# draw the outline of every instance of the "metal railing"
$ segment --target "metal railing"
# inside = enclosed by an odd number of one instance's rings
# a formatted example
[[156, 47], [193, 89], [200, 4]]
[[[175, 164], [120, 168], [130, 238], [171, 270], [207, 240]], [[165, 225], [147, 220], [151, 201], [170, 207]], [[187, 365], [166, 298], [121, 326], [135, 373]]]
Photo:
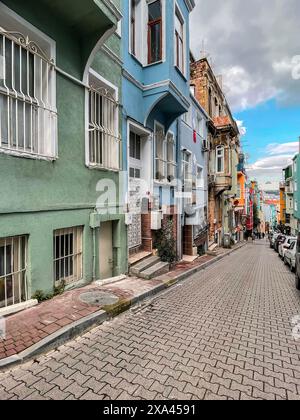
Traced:
[[17, 32], [9, 32], [0, 27], [0, 54], [1, 60], [0, 83], [0, 151], [34, 155], [51, 158], [56, 158], [57, 115], [55, 104], [55, 68], [53, 60], [47, 57], [41, 48], [27, 37]]
[[0, 308], [11, 306], [17, 304], [19, 304], [28, 300], [27, 275], [27, 236], [17, 236], [19, 237], [0, 238]]

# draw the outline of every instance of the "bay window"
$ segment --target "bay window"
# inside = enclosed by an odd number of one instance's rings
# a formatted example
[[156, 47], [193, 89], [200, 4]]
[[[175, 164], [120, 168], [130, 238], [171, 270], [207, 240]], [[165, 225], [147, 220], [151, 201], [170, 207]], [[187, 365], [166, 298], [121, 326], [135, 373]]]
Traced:
[[179, 11], [177, 7], [176, 6], [175, 19], [175, 49], [176, 65], [181, 72], [184, 73], [185, 69], [185, 61], [184, 40], [184, 22]]
[[173, 133], [170, 132], [165, 136], [163, 128], [156, 124], [155, 133], [155, 147], [156, 151], [155, 166], [155, 180], [161, 182], [167, 182], [171, 183], [176, 177], [176, 144]]
[[161, 0], [157, 0], [148, 4], [148, 64], [152, 64], [158, 62], [162, 60], [162, 7]]
[[[51, 55], [51, 48], [47, 51], [41, 48], [35, 40], [28, 36], [33, 34], [32, 30], [24, 35], [16, 31], [14, 27], [3, 29], [0, 21], [0, 62], [1, 66], [0, 73], [0, 151], [5, 153], [16, 154], [32, 157], [56, 158], [57, 116], [55, 98], [55, 70], [54, 59]], [[22, 28], [26, 30], [23, 24]]]
[[155, 129], [155, 147], [156, 151], [155, 166], [156, 167], [155, 174], [155, 179], [158, 181], [164, 181], [166, 178], [166, 169], [165, 148], [165, 136], [163, 128], [156, 124]]
[[175, 141], [172, 133], [168, 133], [167, 138], [167, 178], [168, 182], [172, 182], [176, 177], [176, 166], [177, 168], [176, 159]]
[[137, 9], [136, 0], [130, 0], [131, 4], [130, 14], [130, 31], [131, 29], [130, 36], [130, 41], [131, 53], [135, 56], [137, 51], [136, 50], [136, 15]]
[[219, 173], [223, 173], [225, 168], [225, 150], [223, 146], [218, 146], [216, 149], [216, 172]]

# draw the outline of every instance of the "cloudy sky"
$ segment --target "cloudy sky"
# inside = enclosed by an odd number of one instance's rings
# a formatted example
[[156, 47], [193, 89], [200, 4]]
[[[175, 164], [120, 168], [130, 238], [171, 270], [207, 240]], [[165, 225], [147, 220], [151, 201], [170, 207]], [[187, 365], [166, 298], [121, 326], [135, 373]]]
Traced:
[[241, 0], [196, 0], [196, 8], [192, 16], [192, 50], [197, 59], [203, 50], [210, 59], [216, 74], [223, 76], [224, 90], [236, 117], [244, 129], [245, 135], [243, 139], [245, 151], [249, 154], [249, 175], [259, 180], [266, 189], [277, 188], [281, 175], [281, 169], [288, 164], [290, 160], [299, 149], [298, 140], [300, 132], [300, 0], [252, 0], [248, 2]]

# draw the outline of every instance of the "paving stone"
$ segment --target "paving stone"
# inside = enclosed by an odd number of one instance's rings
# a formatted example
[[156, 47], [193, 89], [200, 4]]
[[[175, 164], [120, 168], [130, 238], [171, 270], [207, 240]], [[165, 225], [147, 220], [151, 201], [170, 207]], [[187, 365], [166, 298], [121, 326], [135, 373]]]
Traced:
[[[11, 372], [0, 373], [0, 399], [126, 399], [174, 400], [187, 399], [257, 399], [268, 400], [285, 399], [298, 400], [300, 393], [300, 342], [293, 342], [290, 319], [299, 313], [299, 295], [295, 288], [293, 275], [282, 268], [282, 263], [274, 252], [262, 243], [257, 242], [242, 249], [204, 271], [197, 273], [177, 288], [172, 288], [154, 299], [149, 305], [137, 312], [131, 311], [101, 326], [46, 355], [38, 357], [36, 362], [16, 367]], [[26, 343], [34, 339], [34, 334], [25, 333]]]

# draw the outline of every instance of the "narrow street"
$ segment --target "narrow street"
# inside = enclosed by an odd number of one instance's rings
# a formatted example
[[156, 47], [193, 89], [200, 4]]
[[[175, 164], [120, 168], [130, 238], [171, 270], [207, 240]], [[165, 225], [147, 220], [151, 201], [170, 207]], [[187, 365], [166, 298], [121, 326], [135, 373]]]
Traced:
[[18, 367], [9, 372], [0, 372], [0, 399], [153, 399], [300, 399], [300, 341], [293, 340], [291, 319], [300, 313], [300, 295], [295, 288], [294, 277], [264, 241], [248, 245], [227, 258], [159, 296], [146, 307], [127, 313], [44, 356], [40, 357], [34, 362]]

